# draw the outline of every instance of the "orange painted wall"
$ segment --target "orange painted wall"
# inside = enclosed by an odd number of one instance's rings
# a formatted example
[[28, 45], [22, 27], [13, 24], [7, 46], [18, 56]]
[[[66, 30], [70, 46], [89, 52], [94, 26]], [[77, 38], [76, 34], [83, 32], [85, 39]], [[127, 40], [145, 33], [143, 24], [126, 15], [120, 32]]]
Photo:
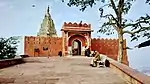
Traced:
[[[58, 37], [60, 38], [55, 38], [41, 37], [25, 36], [25, 44], [24, 49], [25, 55], [34, 56], [32, 57], [48, 56], [58, 56], [58, 52], [61, 51], [62, 51], [62, 38]], [[91, 38], [91, 50], [95, 50], [101, 53], [102, 54], [104, 54], [111, 58], [115, 60], [117, 60], [118, 50], [118, 40], [116, 39], [97, 39], [93, 38], [92, 40]], [[124, 64], [128, 65], [128, 61], [126, 48], [123, 53], [123, 59], [122, 63], [124, 63]], [[39, 48], [39, 52], [34, 52], [35, 47], [36, 48]], [[43, 47], [48, 47], [48, 50], [46, 51], [43, 50]], [[126, 39], [124, 42], [124, 49], [126, 46]]]
[[[91, 39], [91, 50], [95, 50], [101, 53], [102, 54], [104, 54], [111, 58], [115, 60], [117, 60], [118, 50], [118, 40], [116, 39], [98, 39], [95, 38]], [[126, 49], [124, 49], [123, 54], [123, 59], [122, 63], [126, 64], [127, 66], [128, 64], [127, 52]], [[124, 48], [126, 47], [126, 40], [124, 40]]]
[[[57, 38], [52, 37], [54, 38], [40, 37], [26, 36], [25, 37], [24, 52], [26, 55], [38, 57], [36, 56], [57, 56], [59, 51], [62, 51], [62, 38], [59, 38], [55, 37]], [[35, 52], [34, 50], [35, 48], [39, 48], [39, 52]], [[44, 48], [48, 48], [48, 50], [43, 50], [43, 46]]]

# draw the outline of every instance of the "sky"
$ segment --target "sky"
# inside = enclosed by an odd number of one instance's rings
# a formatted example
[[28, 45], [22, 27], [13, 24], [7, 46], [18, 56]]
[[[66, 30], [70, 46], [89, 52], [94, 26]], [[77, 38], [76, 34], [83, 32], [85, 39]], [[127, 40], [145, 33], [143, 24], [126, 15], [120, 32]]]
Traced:
[[[23, 54], [23, 36], [36, 36], [41, 24], [45, 14], [48, 4], [50, 7], [50, 12], [51, 16], [54, 21], [58, 36], [61, 36], [60, 28], [61, 29], [64, 22], [78, 22], [78, 23], [82, 20], [83, 22], [91, 24], [94, 31], [92, 34], [92, 37], [96, 37], [100, 36], [102, 38], [117, 38], [117, 35], [115, 34], [111, 36], [107, 36], [102, 34], [97, 33], [97, 31], [102, 23], [103, 21], [104, 20], [100, 20], [98, 8], [100, 7], [100, 4], [98, 3], [92, 8], [88, 8], [83, 12], [79, 11], [79, 8], [75, 7], [69, 7], [65, 4], [67, 3], [62, 3], [61, 0], [0, 0], [0, 35], [1, 37], [18, 36], [22, 36], [21, 41], [18, 48], [18, 54]], [[128, 57], [130, 64], [131, 67], [137, 69], [143, 67], [149, 67], [150, 70], [150, 64], [149, 66], [150, 60], [150, 52], [149, 54], [150, 47], [147, 47], [145, 48], [129, 50], [128, 51]], [[150, 9], [149, 5], [145, 5], [145, 2], [142, 0], [135, 0], [137, 1], [133, 3], [133, 6], [126, 17], [134, 20], [141, 16], [146, 14], [146, 13], [150, 14], [149, 7]], [[127, 39], [127, 46], [133, 47], [134, 46], [141, 42], [145, 41], [147, 39], [141, 39], [138, 41], [130, 42], [131, 38], [130, 40], [129, 35], [124, 35], [125, 39]], [[110, 12], [112, 10], [107, 10], [107, 12]], [[35, 7], [32, 7], [32, 5], [35, 5]]]

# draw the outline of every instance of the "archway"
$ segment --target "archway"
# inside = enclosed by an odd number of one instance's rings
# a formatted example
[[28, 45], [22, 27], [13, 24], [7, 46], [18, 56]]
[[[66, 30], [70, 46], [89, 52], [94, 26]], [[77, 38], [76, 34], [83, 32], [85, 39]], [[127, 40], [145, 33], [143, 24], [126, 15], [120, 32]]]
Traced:
[[[68, 38], [68, 51], [69, 55], [84, 55], [85, 50], [84, 49], [85, 45], [86, 46], [87, 41], [85, 37], [81, 35], [80, 35], [76, 34], [78, 35], [73, 35]], [[74, 48], [73, 43], [77, 45], [75, 50], [75, 48]], [[76, 50], [76, 54], [75, 52]], [[77, 46], [78, 46], [78, 47], [77, 48]]]
[[80, 41], [76, 39], [76, 41], [75, 39], [72, 43], [72, 55], [81, 55], [81, 46], [82, 48], [81, 43]]

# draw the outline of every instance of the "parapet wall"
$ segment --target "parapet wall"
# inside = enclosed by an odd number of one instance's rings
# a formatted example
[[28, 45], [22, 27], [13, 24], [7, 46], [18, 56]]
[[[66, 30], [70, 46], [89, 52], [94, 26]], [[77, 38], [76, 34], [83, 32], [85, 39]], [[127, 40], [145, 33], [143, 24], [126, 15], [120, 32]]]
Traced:
[[150, 84], [150, 77], [142, 73], [131, 68], [130, 67], [123, 64], [119, 63], [118, 62], [114, 60], [109, 58], [108, 60], [110, 61], [110, 66], [112, 70], [113, 68], [113, 71], [119, 75], [127, 81], [127, 84]]
[[80, 27], [91, 28], [91, 24], [81, 23], [76, 23], [68, 22], [70, 23], [64, 22], [64, 25], [62, 26], [67, 27]]
[[26, 56], [27, 55], [36, 57], [43, 56], [57, 56], [59, 51], [62, 51], [62, 38], [60, 37], [37, 37], [29, 36], [25, 36], [24, 52]]
[[[21, 58], [13, 58], [15, 59], [10, 59], [0, 60], [0, 69], [4, 68], [18, 64], [24, 63], [24, 60]], [[1, 83], [1, 82], [0, 81], [0, 83]]]
[[[92, 39], [91, 40], [91, 49], [92, 51], [95, 50], [101, 53], [102, 54], [104, 54], [111, 58], [115, 60], [117, 60], [118, 52], [118, 39], [103, 39], [103, 38], [101, 39], [97, 38], [99, 39], [95, 38], [94, 38]], [[127, 65], [128, 65], [128, 61], [126, 49], [125, 48], [123, 52], [123, 59], [122, 63], [126, 64]], [[124, 48], [126, 47], [126, 40], [124, 40]]]

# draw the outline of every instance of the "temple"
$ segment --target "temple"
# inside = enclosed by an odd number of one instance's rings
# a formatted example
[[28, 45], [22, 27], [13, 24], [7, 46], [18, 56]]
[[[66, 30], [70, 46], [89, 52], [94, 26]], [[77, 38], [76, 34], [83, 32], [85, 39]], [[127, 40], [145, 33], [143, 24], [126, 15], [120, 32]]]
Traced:
[[63, 44], [63, 49], [62, 49], [64, 56], [65, 54], [74, 55], [84, 55], [85, 49], [87, 47], [91, 48], [91, 32], [94, 30], [91, 30], [91, 24], [85, 24], [87, 23], [82, 24], [82, 20], [79, 24], [77, 23], [70, 23], [72, 22], [67, 23], [65, 22], [61, 30], [62, 31], [62, 35], [63, 39], [62, 37], [62, 42], [64, 45]]
[[51, 37], [57, 37], [57, 33], [55, 27], [55, 25], [53, 21], [49, 12], [50, 11], [49, 6], [48, 6], [45, 16], [41, 25], [41, 27], [37, 35], [38, 36]]
[[[82, 21], [77, 23], [68, 22], [64, 22], [61, 29], [62, 35], [62, 37], [57, 37], [56, 31], [53, 20], [52, 21], [51, 16], [49, 13], [49, 6], [48, 8], [45, 17], [41, 25], [41, 27], [39, 31], [38, 36], [25, 36], [24, 51], [25, 55], [31, 56], [34, 57], [53, 56], [58, 56], [58, 54], [61, 50], [63, 56], [84, 56], [85, 48], [89, 48], [91, 51], [95, 50], [102, 54], [104, 54], [111, 58], [115, 60], [117, 60], [118, 52], [118, 39], [108, 39], [100, 38], [102, 39], [96, 38], [91, 38], [91, 35], [93, 31], [91, 27], [91, 24], [83, 23]], [[124, 40], [124, 44], [123, 57], [122, 63], [126, 64], [127, 65], [129, 64], [128, 61], [126, 49], [126, 40]]]

